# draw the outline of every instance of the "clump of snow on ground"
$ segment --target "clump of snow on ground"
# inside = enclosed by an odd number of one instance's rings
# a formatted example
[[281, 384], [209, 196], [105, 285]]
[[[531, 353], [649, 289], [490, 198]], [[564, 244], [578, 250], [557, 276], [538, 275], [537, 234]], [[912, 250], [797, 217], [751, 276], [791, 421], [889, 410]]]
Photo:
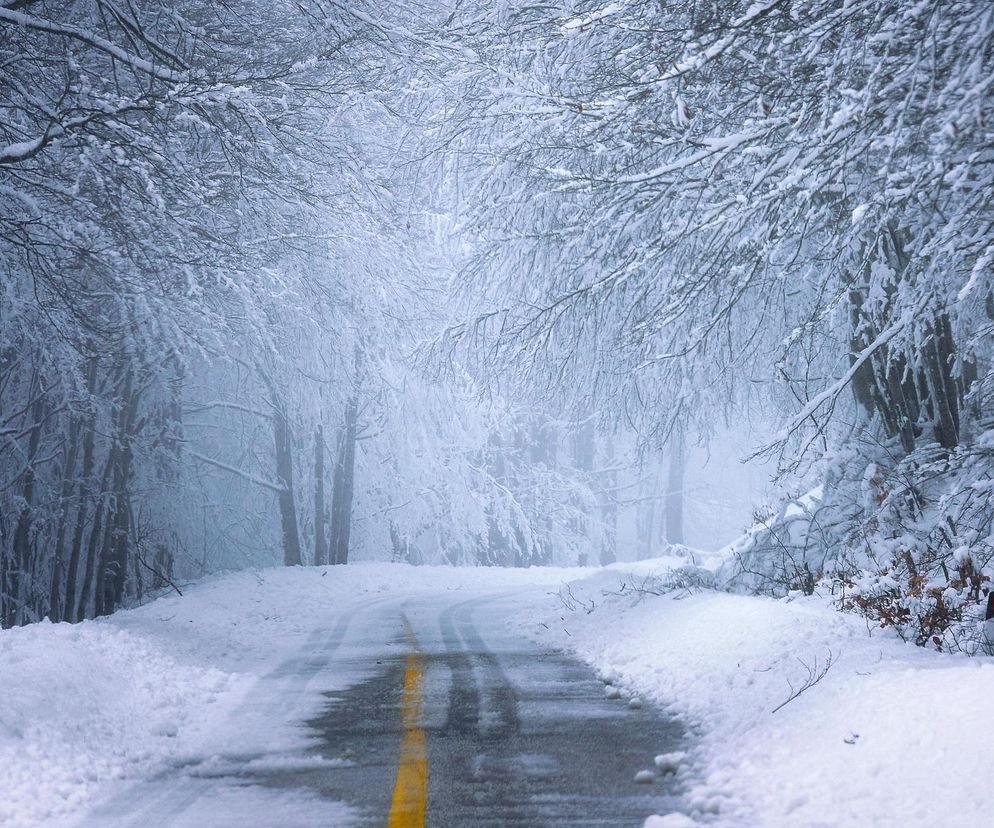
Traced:
[[687, 755], [685, 751], [677, 751], [657, 755], [654, 759], [654, 763], [658, 771], [663, 774], [672, 773], [676, 773], [687, 760]]
[[[823, 598], [770, 599], [700, 590], [651, 595], [631, 588], [644, 583], [651, 564], [641, 563], [635, 578], [619, 566], [568, 586], [564, 606], [538, 630], [593, 664], [616, 685], [653, 701], [691, 726], [691, 755], [659, 757], [660, 770], [675, 772], [685, 788], [690, 814], [698, 820], [736, 826], [930, 826], [938, 824], [988, 824], [990, 817], [990, 730], [986, 723], [994, 696], [994, 663], [991, 659], [941, 655], [903, 643], [888, 631], [868, 629], [864, 619], [840, 614]], [[647, 826], [683, 825], [675, 815], [646, 822]], [[797, 691], [817, 678], [830, 665], [822, 678], [788, 702]], [[671, 568], [673, 561], [656, 562], [656, 568]]]
[[700, 824], [682, 813], [673, 813], [661, 816], [659, 815], [650, 816], [644, 824], [644, 828], [699, 828]]
[[210, 705], [229, 688], [229, 676], [214, 668], [183, 665], [142, 637], [105, 624], [63, 625], [44, 624], [5, 631], [0, 637], [3, 700], [0, 704], [0, 764], [3, 780], [0, 802], [0, 825], [41, 824], [46, 815], [75, 809], [85, 801], [88, 790], [95, 781], [123, 777], [126, 768], [133, 773], [177, 752], [179, 733], [200, 733], [209, 718]]

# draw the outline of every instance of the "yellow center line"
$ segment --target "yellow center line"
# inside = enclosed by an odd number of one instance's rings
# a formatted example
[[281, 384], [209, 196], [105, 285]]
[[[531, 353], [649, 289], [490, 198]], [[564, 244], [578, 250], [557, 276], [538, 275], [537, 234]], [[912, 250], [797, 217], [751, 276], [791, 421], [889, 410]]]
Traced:
[[[424, 828], [427, 800], [428, 768], [425, 733], [421, 726], [422, 694], [424, 663], [422, 653], [415, 651], [407, 655], [402, 700], [402, 736], [397, 774], [386, 828]], [[416, 640], [406, 616], [404, 622], [409, 642], [416, 647]]]

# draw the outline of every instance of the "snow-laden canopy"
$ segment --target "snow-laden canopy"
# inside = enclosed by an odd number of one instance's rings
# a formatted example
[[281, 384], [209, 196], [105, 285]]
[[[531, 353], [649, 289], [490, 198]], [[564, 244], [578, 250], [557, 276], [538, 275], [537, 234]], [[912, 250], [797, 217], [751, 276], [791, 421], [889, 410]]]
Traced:
[[179, 577], [244, 564], [345, 562], [351, 556], [494, 564], [607, 560], [683, 541], [687, 460], [732, 430], [736, 460], [765, 446], [787, 499], [824, 485], [802, 510], [757, 502], [750, 538], [735, 548], [752, 584], [777, 593], [829, 579], [846, 590], [848, 605], [938, 643], [982, 602], [991, 574], [992, 326], [994, 322], [994, 8], [974, 1], [653, 2], [256, 2], [15, 0], [0, 3], [0, 435], [0, 617], [5, 625], [104, 612]]

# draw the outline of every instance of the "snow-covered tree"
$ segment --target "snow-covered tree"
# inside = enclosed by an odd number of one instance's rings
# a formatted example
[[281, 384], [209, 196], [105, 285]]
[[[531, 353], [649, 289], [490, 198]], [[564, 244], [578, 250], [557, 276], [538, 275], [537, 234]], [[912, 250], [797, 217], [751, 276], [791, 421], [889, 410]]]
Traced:
[[[465, 90], [462, 116], [449, 133], [476, 174], [467, 226], [477, 248], [466, 282], [468, 320], [452, 336], [471, 343], [484, 333], [489, 370], [547, 393], [593, 395], [655, 439], [755, 406], [783, 411], [781, 449], [788, 471], [819, 460], [826, 480], [838, 481], [834, 449], [845, 441], [863, 444], [843, 465], [847, 506], [826, 548], [782, 576], [818, 579], [837, 561], [843, 585], [865, 569], [895, 571], [906, 592], [928, 604], [933, 577], [975, 602], [990, 574], [989, 500], [961, 478], [965, 463], [980, 475], [990, 411], [992, 309], [991, 78], [994, 74], [994, 18], [988, 4], [931, 2], [692, 2], [665, 4], [637, 1], [616, 3], [509, 4], [471, 11], [455, 33], [475, 59], [451, 73]], [[876, 503], [858, 503], [859, 481], [867, 475], [887, 480]], [[856, 553], [867, 537], [882, 544], [869, 561]], [[893, 541], [909, 531], [918, 539], [911, 550]]]

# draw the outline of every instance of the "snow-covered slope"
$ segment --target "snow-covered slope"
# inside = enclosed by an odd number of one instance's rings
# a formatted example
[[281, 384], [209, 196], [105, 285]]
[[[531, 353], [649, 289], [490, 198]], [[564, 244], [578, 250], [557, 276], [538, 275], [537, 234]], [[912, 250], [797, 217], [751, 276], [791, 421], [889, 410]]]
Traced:
[[[640, 694], [682, 717], [698, 737], [696, 749], [680, 769], [692, 811], [699, 820], [726, 825], [767, 827], [984, 825], [990, 822], [989, 716], [994, 695], [994, 660], [942, 655], [902, 643], [892, 633], [868, 628], [864, 619], [840, 614], [819, 597], [778, 600], [697, 590], [655, 595], [631, 591], [643, 584], [651, 565], [643, 562], [633, 578], [619, 566], [570, 585], [565, 606], [537, 630], [597, 666], [608, 680], [631, 694]], [[784, 702], [812, 680], [818, 681], [784, 706]], [[672, 567], [673, 561], [658, 561], [657, 571]]]

